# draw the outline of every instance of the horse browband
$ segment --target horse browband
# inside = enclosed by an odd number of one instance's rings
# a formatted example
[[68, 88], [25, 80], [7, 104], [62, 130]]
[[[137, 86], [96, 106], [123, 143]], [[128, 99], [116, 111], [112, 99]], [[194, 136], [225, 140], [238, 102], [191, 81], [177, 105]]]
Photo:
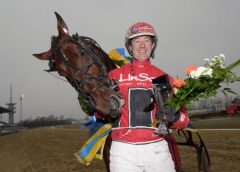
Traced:
[[[71, 80], [68, 79], [69, 83], [75, 88], [77, 92], [81, 93], [88, 99], [86, 100], [90, 100], [92, 99], [90, 96], [91, 93], [99, 88], [103, 87], [105, 85], [109, 86], [109, 78], [106, 69], [105, 65], [101, 62], [93, 51], [85, 44], [79, 39], [82, 38], [90, 42], [91, 44], [96, 45], [101, 49], [101, 48], [92, 38], [80, 36], [77, 34], [71, 36], [71, 38], [66, 40], [66, 41], [59, 45], [56, 42], [56, 37], [52, 36], [51, 40], [51, 44], [54, 51], [49, 61], [50, 71], [56, 70], [55, 66], [53, 61], [57, 53], [61, 59], [65, 64], [71, 76]], [[93, 59], [84, 66], [84, 67], [80, 68], [76, 66], [73, 65], [67, 61], [65, 56], [61, 53], [60, 49], [66, 45], [69, 41], [71, 41], [76, 44], [80, 45]], [[88, 72], [93, 63], [97, 63], [100, 67], [103, 74], [96, 76], [89, 73]], [[89, 92], [87, 92], [84, 88], [84, 84], [88, 82], [93, 84], [96, 85], [95, 83], [89, 81], [93, 79], [95, 79], [103, 83], [100, 85], [98, 85]], [[84, 74], [81, 80], [81, 82], [78, 81], [74, 78], [81, 72]], [[78, 70], [74, 75], [70, 69], [70, 66]], [[115, 94], [119, 94], [118, 93], [110, 89], [109, 90], [110, 92], [114, 92]], [[101, 78], [107, 78], [108, 82], [104, 81], [105, 80]], [[86, 77], [87, 75], [91, 77]]]

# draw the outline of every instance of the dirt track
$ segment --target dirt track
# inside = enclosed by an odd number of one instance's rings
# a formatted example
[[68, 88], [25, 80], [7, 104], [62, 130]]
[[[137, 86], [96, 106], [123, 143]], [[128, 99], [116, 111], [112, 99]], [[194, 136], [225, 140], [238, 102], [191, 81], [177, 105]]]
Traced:
[[[83, 145], [86, 140], [88, 132], [87, 130], [81, 131], [78, 129], [53, 129], [48, 127], [46, 128], [34, 129], [18, 133], [0, 137], [0, 171], [3, 172], [105, 172], [104, 162], [96, 159], [88, 166], [82, 165], [75, 157], [73, 154]], [[198, 131], [205, 143], [211, 158], [212, 168], [211, 172], [240, 172], [239, 161], [240, 163], [240, 130], [198, 130]], [[198, 172], [196, 152], [195, 148], [186, 146], [179, 146], [183, 166], [186, 172]], [[240, 119], [238, 119], [194, 121], [193, 124], [196, 128], [202, 128], [201, 125], [205, 128], [240, 128]], [[177, 140], [184, 140], [174, 132], [174, 133]], [[194, 134], [194, 140], [197, 140], [195, 136]]]

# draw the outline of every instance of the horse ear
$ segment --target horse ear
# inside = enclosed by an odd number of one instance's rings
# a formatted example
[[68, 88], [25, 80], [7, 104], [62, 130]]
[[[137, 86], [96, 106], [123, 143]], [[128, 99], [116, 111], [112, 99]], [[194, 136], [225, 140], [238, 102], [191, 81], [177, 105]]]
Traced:
[[68, 28], [66, 24], [60, 15], [56, 12], [54, 12], [56, 16], [57, 20], [58, 24], [57, 22], [57, 26], [59, 34], [60, 35], [65, 34], [69, 34]]
[[39, 59], [42, 60], [50, 60], [52, 52], [52, 47], [51, 49], [46, 52], [45, 52], [38, 54], [34, 54], [32, 55]]

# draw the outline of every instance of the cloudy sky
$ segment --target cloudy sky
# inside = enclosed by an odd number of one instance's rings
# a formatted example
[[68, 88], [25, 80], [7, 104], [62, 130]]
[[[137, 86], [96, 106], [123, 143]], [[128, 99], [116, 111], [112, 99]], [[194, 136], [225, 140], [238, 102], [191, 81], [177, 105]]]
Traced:
[[[141, 0], [123, 0], [119, 1], [105, 0], [73, 0], [69, 1], [59, 0], [13, 0], [3, 1], [0, 1], [0, 20], [1, 24], [0, 31], [0, 76], [1, 80], [0, 89], [0, 106], [7, 107], [6, 103], [10, 103], [10, 84], [12, 84], [12, 92], [13, 102], [17, 104], [14, 122], [18, 122], [20, 113], [20, 98], [23, 93], [25, 96], [22, 101], [23, 115], [24, 119], [31, 117], [33, 119], [39, 116], [48, 116], [52, 114], [56, 116], [64, 115], [65, 118], [71, 117], [78, 119], [86, 117], [78, 103], [76, 91], [67, 83], [43, 71], [44, 69], [48, 69], [48, 62], [41, 61], [35, 58], [32, 54], [46, 52], [50, 47], [50, 39], [52, 35], [57, 35], [55, 11], [60, 14], [68, 26], [70, 34], [78, 33], [79, 35], [91, 37], [97, 41], [106, 52], [116, 48], [124, 47], [124, 37], [127, 30], [132, 24], [137, 22], [142, 21], [152, 24], [157, 32], [159, 40], [153, 63], [160, 68], [174, 77], [187, 78], [184, 72], [186, 67], [193, 65], [202, 66], [205, 58], [213, 59], [215, 55], [224, 54], [226, 57], [226, 63], [229, 64], [240, 58], [240, 9], [240, 0], [149, 0], [145, 1]], [[240, 83], [234, 83], [229, 86], [240, 95]], [[8, 122], [8, 113], [3, 115], [3, 121]], [[240, 76], [240, 68], [233, 70]]]

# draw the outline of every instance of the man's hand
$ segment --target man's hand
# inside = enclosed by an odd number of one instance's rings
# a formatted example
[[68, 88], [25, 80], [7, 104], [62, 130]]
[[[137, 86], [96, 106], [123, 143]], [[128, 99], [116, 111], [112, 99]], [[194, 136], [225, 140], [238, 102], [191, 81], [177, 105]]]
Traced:
[[171, 109], [170, 105], [165, 105], [164, 107], [160, 107], [157, 111], [156, 113], [156, 117], [161, 120], [166, 122], [170, 122], [172, 123], [177, 122], [180, 116], [180, 111], [175, 112], [175, 108], [173, 108]]

